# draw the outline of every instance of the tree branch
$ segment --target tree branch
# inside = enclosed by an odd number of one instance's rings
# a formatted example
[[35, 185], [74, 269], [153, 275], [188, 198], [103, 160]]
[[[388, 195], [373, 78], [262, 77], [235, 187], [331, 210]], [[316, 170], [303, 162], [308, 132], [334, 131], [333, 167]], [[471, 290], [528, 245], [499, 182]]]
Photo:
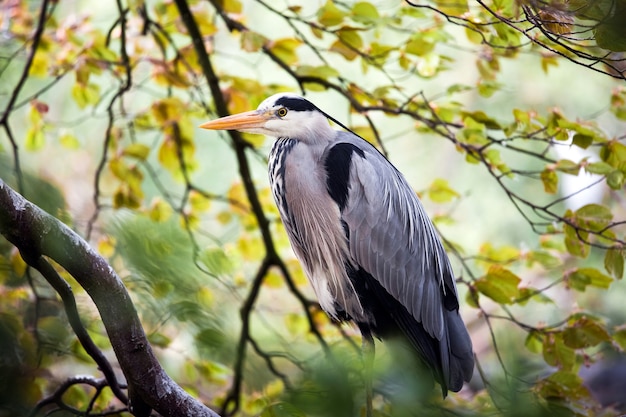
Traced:
[[[78, 235], [58, 220], [28, 201], [0, 180], [0, 233], [18, 248], [25, 262], [34, 267], [41, 267], [40, 260], [42, 256], [49, 257], [60, 265], [85, 289], [97, 307], [117, 358], [128, 384], [131, 412], [139, 416], [148, 416], [150, 407], [164, 416], [187, 415], [217, 417], [217, 414], [189, 395], [168, 376], [159, 363], [147, 339], [127, 290], [119, 277], [107, 262]], [[146, 407], [135, 408], [136, 403]]]

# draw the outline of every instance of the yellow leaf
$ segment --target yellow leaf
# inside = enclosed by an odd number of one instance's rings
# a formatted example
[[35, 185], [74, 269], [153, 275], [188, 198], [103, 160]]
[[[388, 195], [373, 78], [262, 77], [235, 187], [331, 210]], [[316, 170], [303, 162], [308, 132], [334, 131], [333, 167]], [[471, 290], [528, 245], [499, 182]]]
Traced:
[[200, 217], [196, 215], [193, 213], [189, 213], [184, 217], [180, 216], [180, 222], [181, 228], [186, 229], [188, 229], [194, 231], [198, 229], [200, 225], [201, 221]]
[[331, 45], [330, 50], [337, 53], [341, 54], [346, 60], [350, 61], [354, 60], [358, 55], [358, 52], [348, 46], [339, 40], [337, 40]]
[[290, 259], [286, 261], [286, 265], [290, 273], [291, 278], [297, 286], [305, 286], [308, 284], [308, 280], [298, 260], [294, 259]]
[[201, 287], [196, 293], [196, 298], [200, 304], [208, 309], [213, 307], [215, 298], [213, 293], [212, 290], [206, 287]]
[[166, 137], [159, 149], [158, 155], [158, 159], [161, 164], [167, 169], [171, 172], [178, 172], [180, 168], [180, 165], [178, 156], [176, 146], [173, 139]]
[[45, 137], [43, 133], [43, 129], [40, 127], [32, 127], [27, 130], [25, 141], [25, 146], [27, 150], [32, 151], [38, 151], [42, 149], [45, 144]]
[[72, 88], [71, 93], [73, 98], [77, 104], [80, 108], [84, 108], [91, 104], [95, 104], [99, 101], [100, 97], [100, 89], [98, 85], [91, 83], [86, 84], [76, 83]]
[[317, 15], [318, 20], [321, 25], [327, 27], [334, 26], [340, 24], [343, 20], [346, 15], [346, 13], [339, 9], [333, 2], [329, 0], [318, 10]]
[[48, 69], [50, 66], [48, 55], [46, 52], [39, 50], [35, 53], [30, 69], [29, 67], [29, 76], [32, 76], [42, 78], [46, 77], [48, 74]]
[[265, 286], [272, 288], [279, 288], [283, 286], [284, 282], [284, 281], [281, 274], [280, 275], [276, 269], [277, 268], [272, 268], [267, 274], [263, 282]]
[[265, 248], [261, 240], [257, 236], [253, 237], [249, 235], [244, 235], [238, 240], [237, 244], [239, 251], [244, 259], [248, 261], [257, 261], [261, 259], [265, 252]]
[[242, 136], [252, 147], [257, 148], [261, 147], [264, 143], [266, 139], [265, 135], [258, 134], [242, 133]]
[[244, 51], [249, 52], [256, 52], [261, 49], [266, 42], [267, 42], [267, 38], [262, 35], [252, 31], [244, 31], [241, 36], [241, 47]]
[[296, 49], [303, 43], [300, 40], [292, 38], [283, 38], [270, 42], [269, 47], [270, 51], [276, 55], [280, 60], [289, 65], [295, 64], [298, 60]]
[[210, 208], [211, 200], [201, 193], [193, 189], [189, 194], [189, 202], [193, 211], [197, 212], [201, 212], [206, 211]]
[[80, 147], [80, 143], [78, 139], [73, 135], [68, 133], [64, 133], [59, 139], [59, 143], [65, 148], [74, 150], [79, 148]]
[[151, 109], [154, 116], [157, 122], [162, 125], [168, 124], [180, 120], [182, 115], [185, 111], [187, 106], [179, 99], [175, 97], [170, 97], [153, 102]]
[[155, 198], [152, 203], [150, 208], [148, 214], [151, 219], [156, 222], [164, 222], [168, 220], [171, 216], [173, 212], [172, 207], [166, 202], [160, 198]]
[[25, 274], [27, 267], [26, 263], [21, 256], [21, 255], [17, 249], [13, 248], [11, 252], [10, 259], [11, 264], [13, 271], [17, 277], [21, 277]]
[[436, 178], [428, 189], [428, 195], [431, 200], [435, 202], [442, 203], [448, 202], [458, 197], [459, 197], [459, 193], [450, 187], [447, 180], [439, 178]]
[[108, 236], [103, 236], [98, 243], [98, 251], [103, 257], [108, 258], [112, 257], [115, 252], [115, 242], [116, 244], [115, 238]]
[[436, 8], [442, 13], [449, 15], [459, 16], [467, 12], [468, 10], [467, 0], [435, 0]]
[[357, 126], [351, 127], [351, 130], [359, 136], [371, 143], [376, 145], [376, 137], [373, 130], [372, 130], [371, 126], [367, 125], [363, 125], [365, 126]]
[[146, 159], [149, 155], [150, 149], [147, 145], [139, 143], [133, 143], [126, 147], [123, 151], [123, 155], [135, 158], [142, 161]]
[[276, 379], [270, 382], [266, 385], [264, 389], [264, 393], [266, 398], [272, 398], [277, 399], [284, 391], [284, 382], [280, 379]]
[[362, 48], [363, 44], [361, 37], [358, 32], [358, 31], [351, 28], [347, 28], [337, 31], [338, 37], [343, 43], [349, 47], [358, 51]]
[[439, 54], [428, 53], [418, 61], [417, 70], [418, 74], [425, 78], [431, 77], [437, 74], [439, 68], [440, 58]]
[[285, 324], [288, 331], [293, 335], [302, 335], [307, 332], [309, 327], [307, 319], [300, 314], [291, 313], [285, 316]]
[[228, 110], [230, 114], [235, 114], [250, 110], [251, 106], [248, 94], [241, 90], [231, 88], [226, 91], [226, 93]]
[[379, 14], [375, 6], [368, 2], [358, 2], [353, 5], [352, 11], [353, 19], [359, 21], [363, 21], [367, 22], [373, 20], [379, 19]]
[[221, 6], [225, 12], [230, 13], [236, 14], [240, 14], [242, 11], [242, 5], [240, 1], [238, 0], [221, 0], [217, 3], [221, 3]]

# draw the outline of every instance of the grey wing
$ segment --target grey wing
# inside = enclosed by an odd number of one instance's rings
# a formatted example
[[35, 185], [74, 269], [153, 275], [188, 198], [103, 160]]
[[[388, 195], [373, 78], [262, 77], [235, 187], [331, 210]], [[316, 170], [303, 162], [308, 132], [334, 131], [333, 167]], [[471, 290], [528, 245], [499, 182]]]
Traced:
[[414, 192], [403, 177], [381, 154], [368, 144], [360, 141], [354, 143], [364, 151], [363, 157], [352, 159], [350, 171], [350, 190], [342, 216], [349, 232], [349, 247], [351, 256], [356, 263], [378, 281], [392, 297], [399, 301], [428, 334], [439, 342], [441, 366], [447, 387], [456, 391], [462, 386], [462, 381], [471, 378], [473, 363], [471, 340], [457, 311], [459, 307], [453, 271], [446, 253], [434, 227]]

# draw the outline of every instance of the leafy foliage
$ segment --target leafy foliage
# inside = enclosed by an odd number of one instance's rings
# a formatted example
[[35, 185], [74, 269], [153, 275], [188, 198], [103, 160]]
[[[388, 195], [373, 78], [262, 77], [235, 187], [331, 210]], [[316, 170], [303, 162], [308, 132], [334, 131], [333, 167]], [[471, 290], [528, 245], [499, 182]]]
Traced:
[[[626, 158], [623, 130], [626, 121], [624, 1], [520, 1], [338, 2], [194, 1], [116, 2], [117, 9], [97, 14], [94, 1], [81, 3], [81, 13], [70, 13], [59, 2], [41, 1], [6, 4], [0, 17], [3, 50], [0, 93], [5, 98], [0, 119], [3, 134], [1, 174], [24, 195], [84, 234], [125, 278], [152, 344], [181, 386], [225, 415], [297, 416], [359, 414], [363, 400], [359, 347], [351, 330], [331, 323], [313, 300], [302, 270], [293, 258], [263, 173], [267, 146], [263, 138], [233, 132], [213, 139], [195, 129], [201, 120], [255, 108], [265, 97], [281, 90], [305, 93], [381, 150], [414, 181], [448, 247], [465, 301], [462, 312], [470, 327], [480, 365], [470, 389], [440, 403], [427, 388], [415, 387], [434, 416], [446, 413], [525, 415], [595, 415], [603, 412], [584, 383], [584, 369], [626, 349], [623, 308], [610, 305], [610, 292], [623, 290]], [[124, 400], [94, 379], [73, 379], [73, 365], [83, 362], [98, 374], [89, 355], [72, 336], [55, 293], [6, 241], [1, 248], [0, 381], [26, 381], [22, 384], [1, 385], [0, 408], [16, 413], [71, 407], [69, 413], [126, 412]], [[109, 350], [107, 337], [82, 289], [58, 266], [75, 292], [83, 324], [100, 350]], [[376, 415], [411, 415], [412, 393], [376, 396]], [[579, 109], [568, 106], [568, 94], [588, 83], [598, 84], [589, 108]], [[561, 90], [538, 86], [544, 78], [567, 86]], [[422, 163], [419, 171], [420, 186], [411, 168]], [[530, 83], [516, 79], [533, 72]], [[396, 378], [380, 371], [379, 380]]]

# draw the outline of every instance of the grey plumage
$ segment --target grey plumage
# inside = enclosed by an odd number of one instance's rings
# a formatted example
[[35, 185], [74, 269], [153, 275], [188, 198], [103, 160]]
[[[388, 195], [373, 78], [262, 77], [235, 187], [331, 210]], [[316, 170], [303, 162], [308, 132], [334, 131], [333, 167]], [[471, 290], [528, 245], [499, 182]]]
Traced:
[[270, 153], [269, 170], [271, 188], [294, 251], [301, 262], [322, 307], [332, 317], [339, 320], [354, 320], [365, 335], [371, 333], [384, 338], [400, 332], [417, 352], [422, 361], [430, 367], [444, 394], [449, 390], [458, 391], [471, 377], [474, 363], [471, 341], [458, 311], [459, 306], [454, 276], [449, 260], [433, 225], [416, 195], [403, 176], [375, 147], [351, 132], [335, 131], [328, 123], [329, 116], [303, 98], [289, 94], [278, 94], [265, 100], [256, 111], [212, 121], [200, 126], [211, 129], [235, 129], [278, 137]]

